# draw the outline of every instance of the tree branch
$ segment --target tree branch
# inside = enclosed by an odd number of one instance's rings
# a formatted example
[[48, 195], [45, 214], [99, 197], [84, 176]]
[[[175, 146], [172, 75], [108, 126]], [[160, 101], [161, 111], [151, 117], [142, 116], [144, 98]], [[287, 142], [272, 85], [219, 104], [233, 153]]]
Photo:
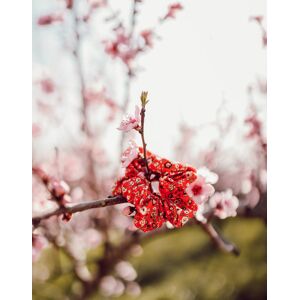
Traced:
[[77, 8], [74, 4], [71, 11], [72, 13], [74, 30], [75, 38], [75, 45], [73, 51], [75, 65], [77, 69], [78, 77], [79, 81], [80, 95], [82, 102], [82, 106], [81, 110], [82, 114], [82, 123], [81, 128], [84, 133], [88, 136], [92, 135], [89, 129], [88, 124], [87, 106], [85, 94], [85, 82], [83, 72], [83, 64], [81, 58], [81, 38], [80, 34], [78, 30], [79, 22], [76, 11]]
[[211, 223], [203, 223], [199, 222], [199, 226], [200, 224], [204, 230], [210, 237], [214, 244], [221, 250], [225, 252], [231, 253], [235, 255], [235, 256], [239, 256], [240, 252], [238, 248], [233, 244], [225, 240], [217, 231]]
[[32, 223], [34, 227], [38, 226], [41, 221], [49, 218], [53, 216], [57, 216], [62, 215], [66, 213], [70, 213], [72, 214], [83, 211], [95, 208], [101, 208], [118, 204], [125, 203], [128, 201], [123, 197], [121, 196], [117, 196], [115, 197], [109, 197], [105, 199], [98, 200], [79, 203], [71, 206], [60, 207], [53, 211], [44, 214], [40, 216], [37, 216], [32, 218]]

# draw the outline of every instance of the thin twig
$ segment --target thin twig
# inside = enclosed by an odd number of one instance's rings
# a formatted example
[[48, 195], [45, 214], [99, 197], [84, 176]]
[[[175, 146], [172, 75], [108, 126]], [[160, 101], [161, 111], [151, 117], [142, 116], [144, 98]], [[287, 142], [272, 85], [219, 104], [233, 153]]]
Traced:
[[141, 115], [141, 128], [139, 132], [141, 136], [142, 140], [143, 148], [143, 153], [144, 159], [146, 170], [146, 176], [149, 176], [150, 174], [147, 158], [147, 148], [146, 150], [147, 145], [145, 141], [144, 130], [144, 126], [145, 114], [146, 110], [145, 107], [142, 107], [140, 115]]
[[[124, 100], [123, 104], [122, 109], [123, 114], [126, 114], [130, 100], [130, 95], [131, 85], [133, 74], [132, 70], [130, 66], [128, 66], [128, 68], [126, 76], [125, 87]], [[137, 9], [137, 5], [138, 1], [137, 0], [133, 0], [132, 7], [130, 21], [129, 38], [131, 42], [135, 30], [136, 24]], [[126, 133], [122, 132], [120, 142], [120, 155], [121, 157], [122, 153], [124, 147], [125, 139], [125, 134]]]
[[[82, 43], [83, 39], [79, 31], [80, 21], [79, 16], [78, 18], [76, 10], [77, 6], [73, 5], [71, 10], [73, 19], [74, 32], [75, 36], [75, 43], [73, 53], [74, 57], [74, 61], [77, 72], [79, 83], [80, 94], [81, 102], [81, 130], [89, 140], [93, 138], [93, 134], [90, 128], [89, 123], [88, 105], [86, 95], [85, 97], [86, 86], [83, 69], [83, 63], [81, 53]], [[94, 161], [92, 156], [91, 149], [88, 148], [87, 151], [88, 164], [87, 165], [88, 171], [90, 175], [89, 186], [94, 193], [96, 198], [98, 195], [98, 191], [95, 182], [97, 181], [97, 177], [95, 171]]]
[[58, 216], [67, 213], [73, 214], [79, 212], [84, 211], [95, 208], [101, 208], [118, 204], [125, 203], [128, 201], [123, 197], [121, 196], [117, 196], [115, 197], [109, 197], [105, 199], [98, 200], [79, 203], [71, 206], [60, 207], [53, 211], [44, 214], [40, 216], [33, 217], [32, 220], [33, 225], [36, 226], [43, 220], [47, 219], [53, 216]]
[[79, 81], [80, 94], [82, 101], [82, 106], [81, 110], [82, 114], [82, 131], [88, 136], [92, 135], [91, 134], [88, 125], [87, 105], [86, 101], [85, 92], [85, 82], [83, 74], [83, 65], [82, 63], [80, 49], [81, 51], [81, 37], [78, 29], [79, 25], [79, 20], [76, 11], [76, 7], [74, 4], [72, 8], [72, 13], [74, 25], [75, 40], [75, 44], [74, 48], [73, 53], [75, 59], [75, 63], [77, 70]]

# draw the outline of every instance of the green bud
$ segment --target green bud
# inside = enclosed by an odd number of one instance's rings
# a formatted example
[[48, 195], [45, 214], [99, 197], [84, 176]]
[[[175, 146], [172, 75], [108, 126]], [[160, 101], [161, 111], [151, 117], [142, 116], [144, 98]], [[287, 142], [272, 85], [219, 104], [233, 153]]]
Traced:
[[146, 104], [150, 101], [148, 99], [147, 101], [148, 92], [143, 91], [141, 94], [140, 98], [141, 100], [142, 107], [145, 108]]

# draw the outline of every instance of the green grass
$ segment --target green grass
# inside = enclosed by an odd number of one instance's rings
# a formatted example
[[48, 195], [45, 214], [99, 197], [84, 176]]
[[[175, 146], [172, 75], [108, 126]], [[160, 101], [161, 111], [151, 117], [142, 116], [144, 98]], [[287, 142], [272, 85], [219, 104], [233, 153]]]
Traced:
[[[241, 255], [237, 257], [217, 251], [211, 244], [207, 236], [197, 227], [185, 227], [179, 230], [174, 230], [168, 234], [155, 237], [146, 241], [143, 246], [144, 250], [143, 255], [130, 259], [139, 274], [137, 280], [142, 288], [142, 294], [136, 299], [147, 300], [253, 300], [266, 299], [266, 227], [261, 220], [235, 218], [227, 222], [223, 222], [222, 230], [223, 235], [235, 243], [241, 251]], [[72, 299], [71, 294], [76, 288], [75, 279], [68, 273], [63, 276], [57, 276], [45, 283], [33, 283], [34, 300], [52, 299]], [[57, 270], [58, 259], [50, 248], [44, 255], [36, 267], [42, 264], [52, 265], [50, 274], [61, 272]], [[60, 268], [63, 268], [62, 273], [71, 268], [66, 257], [61, 257]], [[132, 300], [132, 298], [125, 295], [117, 299], [124, 300]], [[99, 295], [94, 295], [93, 299], [105, 299]]]

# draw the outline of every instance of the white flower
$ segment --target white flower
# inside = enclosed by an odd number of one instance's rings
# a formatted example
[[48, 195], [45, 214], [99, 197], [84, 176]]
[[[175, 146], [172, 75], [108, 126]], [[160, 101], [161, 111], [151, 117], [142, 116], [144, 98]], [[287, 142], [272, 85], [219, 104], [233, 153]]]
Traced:
[[139, 127], [140, 125], [141, 118], [140, 115], [140, 110], [138, 106], [136, 106], [135, 109], [135, 114], [130, 114], [126, 115], [124, 119], [122, 120], [120, 126], [116, 129], [126, 132]]

